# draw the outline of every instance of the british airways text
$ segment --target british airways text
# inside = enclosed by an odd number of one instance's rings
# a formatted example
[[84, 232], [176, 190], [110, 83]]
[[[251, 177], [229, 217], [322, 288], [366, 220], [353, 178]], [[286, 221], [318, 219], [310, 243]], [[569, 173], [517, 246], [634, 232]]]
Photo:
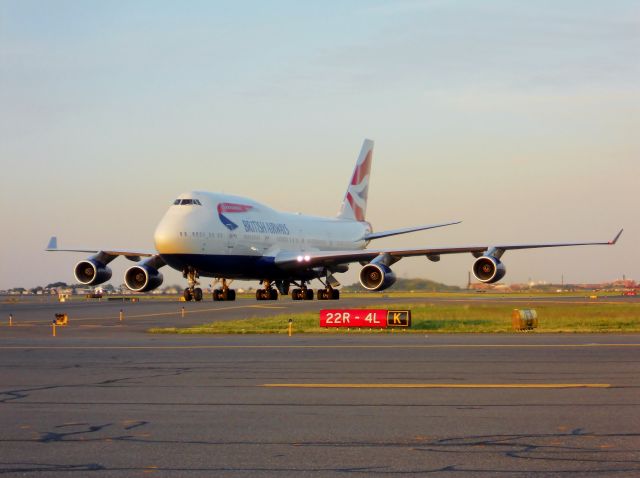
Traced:
[[249, 220], [242, 220], [243, 225], [245, 229], [245, 232], [256, 233], [267, 233], [285, 235], [290, 235], [290, 232], [287, 227], [285, 223], [276, 223], [259, 221]]

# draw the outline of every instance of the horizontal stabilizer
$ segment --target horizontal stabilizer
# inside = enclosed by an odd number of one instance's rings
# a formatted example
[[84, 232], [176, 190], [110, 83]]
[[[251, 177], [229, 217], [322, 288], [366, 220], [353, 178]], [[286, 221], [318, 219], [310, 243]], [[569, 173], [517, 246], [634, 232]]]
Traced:
[[431, 229], [453, 225], [461, 223], [461, 221], [451, 222], [438, 224], [426, 225], [410, 227], [398, 229], [376, 232], [365, 235], [363, 239], [366, 240], [370, 240], [397, 235], [418, 231]]

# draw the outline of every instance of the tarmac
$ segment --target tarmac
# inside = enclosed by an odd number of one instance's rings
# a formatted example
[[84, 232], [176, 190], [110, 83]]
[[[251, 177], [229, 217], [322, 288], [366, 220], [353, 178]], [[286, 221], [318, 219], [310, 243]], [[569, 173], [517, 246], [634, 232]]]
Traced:
[[[244, 299], [233, 303], [105, 302], [0, 304], [0, 473], [10, 476], [366, 476], [640, 476], [640, 335], [563, 334], [439, 335], [403, 334], [224, 336], [147, 335], [144, 331], [151, 326], [174, 326], [260, 315], [334, 307], [382, 306], [400, 299], [348, 299], [337, 302], [259, 302]], [[51, 335], [52, 314], [64, 311], [70, 316], [70, 325]], [[12, 328], [5, 323], [9, 312], [14, 316]]]

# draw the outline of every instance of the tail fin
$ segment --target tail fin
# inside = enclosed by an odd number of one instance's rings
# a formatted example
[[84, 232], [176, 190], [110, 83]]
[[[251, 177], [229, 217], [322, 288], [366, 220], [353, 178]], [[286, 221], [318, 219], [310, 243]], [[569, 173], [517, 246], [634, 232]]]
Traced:
[[365, 221], [368, 191], [374, 141], [369, 139], [365, 139], [357, 161], [354, 170], [353, 174], [342, 203], [338, 218], [360, 221]]

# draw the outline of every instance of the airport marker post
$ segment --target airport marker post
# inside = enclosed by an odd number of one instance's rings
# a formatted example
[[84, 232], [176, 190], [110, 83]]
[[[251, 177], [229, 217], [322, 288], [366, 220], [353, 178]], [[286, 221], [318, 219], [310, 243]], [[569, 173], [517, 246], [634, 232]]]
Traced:
[[119, 314], [119, 321], [123, 321], [124, 316], [123, 311], [124, 310], [120, 309]]
[[55, 337], [56, 335], [56, 326], [55, 319], [52, 323], [52, 336]]
[[292, 335], [292, 322], [293, 322], [291, 318], [288, 321], [288, 336], [291, 337]]

